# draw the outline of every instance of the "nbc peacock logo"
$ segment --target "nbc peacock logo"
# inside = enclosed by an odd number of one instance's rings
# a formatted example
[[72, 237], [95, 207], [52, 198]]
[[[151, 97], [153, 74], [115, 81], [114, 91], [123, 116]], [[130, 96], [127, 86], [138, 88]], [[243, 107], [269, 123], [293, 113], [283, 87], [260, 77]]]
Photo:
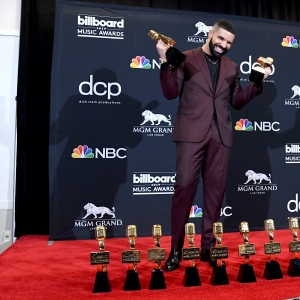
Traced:
[[203, 215], [202, 209], [197, 206], [198, 205], [193, 205], [190, 210], [190, 213], [189, 218], [202, 217]]
[[287, 37], [283, 38], [281, 45], [284, 47], [299, 48], [299, 45], [296, 39], [292, 36], [285, 36]]
[[252, 122], [247, 119], [240, 119], [240, 120], [236, 122], [235, 130], [240, 131], [252, 131], [253, 129]]
[[130, 65], [131, 68], [138, 69], [136, 68], [143, 69], [151, 69], [151, 65], [149, 59], [148, 59], [144, 56], [136, 56], [136, 57], [132, 59], [132, 61]]
[[94, 154], [92, 153], [92, 149], [90, 148], [86, 145], [82, 146], [83, 145], [79, 145], [78, 147], [73, 149], [72, 158], [94, 158]]

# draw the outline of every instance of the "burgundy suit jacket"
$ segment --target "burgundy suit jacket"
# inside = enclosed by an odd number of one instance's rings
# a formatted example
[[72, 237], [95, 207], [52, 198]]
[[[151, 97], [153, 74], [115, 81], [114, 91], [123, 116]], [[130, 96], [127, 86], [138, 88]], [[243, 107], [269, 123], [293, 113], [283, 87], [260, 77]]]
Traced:
[[233, 133], [230, 106], [236, 109], [240, 109], [249, 102], [256, 96], [262, 93], [262, 88], [252, 82], [244, 89], [241, 88], [238, 65], [226, 57], [221, 57], [218, 84], [214, 94], [210, 74], [202, 48], [198, 48], [184, 52], [186, 58], [179, 68], [169, 66], [164, 70], [160, 70], [160, 81], [164, 96], [169, 100], [175, 99], [179, 95], [179, 103], [175, 119], [172, 141], [200, 142], [204, 139], [210, 127], [212, 120], [215, 107], [219, 129], [222, 141], [225, 146], [231, 147], [233, 142]]

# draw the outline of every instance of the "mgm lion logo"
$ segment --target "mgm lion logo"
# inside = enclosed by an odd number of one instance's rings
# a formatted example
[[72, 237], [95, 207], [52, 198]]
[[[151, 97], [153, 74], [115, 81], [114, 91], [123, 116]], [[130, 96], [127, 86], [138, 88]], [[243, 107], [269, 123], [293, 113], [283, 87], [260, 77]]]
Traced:
[[300, 87], [296, 85], [295, 85], [291, 88], [294, 94], [293, 95], [291, 98], [295, 98], [293, 97], [298, 96], [300, 97]]
[[87, 203], [84, 207], [87, 213], [86, 214], [82, 219], [86, 219], [89, 215], [94, 215], [94, 219], [95, 218], [99, 217], [96, 215], [100, 214], [99, 218], [102, 218], [104, 214], [107, 214], [112, 216], [112, 218], [115, 218], [115, 215], [114, 210], [115, 212], [114, 206], [111, 211], [109, 208], [101, 206], [102, 207], [97, 207], [97, 206], [91, 203]]
[[[148, 110], [145, 110], [142, 114], [143, 118], [144, 116], [144, 121], [139, 125], [144, 125], [145, 123], [150, 121], [151, 123], [151, 125], [160, 125], [160, 124], [162, 121], [168, 123], [169, 127], [170, 126], [172, 125], [170, 119], [171, 121], [171, 117], [169, 114], [168, 118], [165, 116], [161, 114], [155, 114]], [[156, 124], [154, 123], [157, 122]]]
[[248, 170], [245, 174], [248, 178], [248, 180], [243, 184], [246, 184], [251, 181], [253, 181], [255, 185], [257, 182], [255, 181], [259, 181], [258, 184], [262, 183], [262, 180], [269, 181], [267, 182], [271, 183], [271, 174], [269, 174], [269, 177], [266, 175], [262, 173], [255, 173], [254, 171], [250, 170]]
[[212, 26], [208, 26], [203, 23], [203, 22], [199, 22], [195, 24], [195, 27], [199, 28], [198, 29], [197, 33], [194, 35], [199, 35], [202, 31], [204, 34], [204, 36], [207, 36], [208, 32], [214, 27]]

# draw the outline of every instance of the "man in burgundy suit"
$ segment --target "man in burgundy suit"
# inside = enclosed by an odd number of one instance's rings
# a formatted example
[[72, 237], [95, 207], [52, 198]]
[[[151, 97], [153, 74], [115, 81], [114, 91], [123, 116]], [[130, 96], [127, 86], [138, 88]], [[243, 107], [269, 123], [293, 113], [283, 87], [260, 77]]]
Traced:
[[[240, 109], [262, 92], [262, 86], [251, 82], [243, 91], [240, 82], [238, 65], [223, 55], [229, 51], [235, 37], [235, 28], [229, 21], [221, 19], [217, 21], [209, 32], [207, 42], [201, 47], [184, 52], [186, 57], [183, 63], [178, 67], [171, 66], [167, 63], [166, 54], [168, 47], [163, 41], [159, 40], [156, 46], [161, 61], [160, 80], [162, 89], [165, 97], [169, 100], [174, 99], [179, 95], [179, 103], [176, 115], [172, 139], [176, 144], [176, 177], [175, 190], [172, 201], [171, 222], [171, 232], [172, 238], [170, 254], [166, 262], [166, 271], [172, 271], [178, 268], [185, 235], [184, 229], [189, 217], [189, 213], [194, 200], [201, 174], [203, 179], [203, 208], [201, 250], [201, 261], [210, 261], [210, 247], [215, 246], [215, 240], [212, 229], [213, 225], [219, 218], [226, 187], [227, 173], [230, 150], [233, 142], [232, 124], [230, 106]], [[265, 78], [271, 73], [269, 66], [265, 71]]]

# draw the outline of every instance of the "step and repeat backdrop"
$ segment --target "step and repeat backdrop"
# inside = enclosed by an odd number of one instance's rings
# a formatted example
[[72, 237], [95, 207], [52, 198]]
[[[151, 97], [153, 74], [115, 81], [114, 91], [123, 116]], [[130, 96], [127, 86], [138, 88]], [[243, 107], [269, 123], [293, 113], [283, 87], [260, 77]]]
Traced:
[[[202, 46], [206, 42], [210, 28], [218, 18], [227, 18], [235, 25], [237, 33], [232, 47], [227, 56], [239, 65], [242, 87], [248, 86], [251, 69], [257, 65], [256, 59], [261, 56], [274, 58], [271, 75], [263, 84], [265, 92], [241, 110], [232, 110], [234, 139], [229, 169], [228, 185], [220, 217], [225, 231], [237, 231], [240, 221], [248, 221], [251, 230], [264, 230], [264, 219], [273, 218], [276, 229], [288, 228], [288, 218], [300, 216], [299, 194], [300, 190], [300, 72], [299, 24], [252, 18], [187, 11], [179, 11], [65, 1], [57, 0], [51, 86], [51, 119], [49, 157], [50, 203], [50, 240], [94, 239], [94, 229], [98, 224], [107, 227], [107, 237], [125, 237], [127, 225], [136, 224], [138, 237], [151, 235], [152, 225], [161, 223], [164, 235], [170, 235], [170, 213], [175, 175], [175, 145], [171, 140], [178, 99], [167, 101], [162, 93], [159, 81], [159, 60], [154, 41], [147, 34], [152, 29], [176, 40], [175, 47], [183, 51]], [[202, 185], [201, 182], [190, 214], [190, 222], [194, 223], [199, 234], [202, 217]]]

